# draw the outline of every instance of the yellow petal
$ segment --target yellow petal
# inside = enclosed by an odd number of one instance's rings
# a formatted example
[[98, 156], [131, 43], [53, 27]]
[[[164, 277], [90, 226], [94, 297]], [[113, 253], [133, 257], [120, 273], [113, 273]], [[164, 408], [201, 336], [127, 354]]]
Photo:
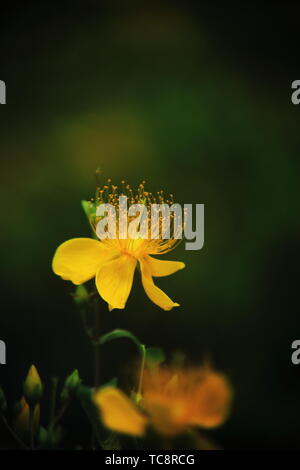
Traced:
[[130, 292], [132, 287], [134, 272], [136, 265], [136, 259], [128, 255], [123, 255], [102, 265], [96, 275], [96, 285], [100, 295], [109, 305], [111, 311], [113, 308], [124, 309]]
[[222, 375], [211, 371], [199, 386], [198, 390], [197, 390], [193, 399], [195, 404], [195, 411], [193, 419], [193, 424], [206, 428], [212, 428], [221, 425], [227, 417], [232, 398], [232, 390], [230, 385], [226, 378]]
[[98, 390], [94, 394], [94, 401], [100, 410], [102, 419], [105, 426], [117, 432], [138, 436], [143, 435], [147, 421], [146, 417], [141, 413], [123, 392], [114, 387], [109, 386]]
[[87, 281], [94, 277], [100, 265], [118, 254], [116, 250], [109, 248], [99, 241], [88, 238], [74, 238], [62, 243], [57, 249], [53, 259], [52, 266], [54, 273], [60, 276], [65, 280], [69, 280], [78, 285]]
[[151, 273], [151, 269], [149, 263], [147, 259], [143, 258], [140, 262], [142, 277], [142, 283], [146, 293], [153, 303], [154, 303], [166, 311], [170, 310], [174, 307], [179, 306], [179, 304], [174, 302], [160, 289], [154, 284]]
[[172, 261], [167, 261], [154, 258], [150, 256], [146, 257], [148, 264], [149, 268], [150, 266], [152, 276], [159, 277], [171, 275], [179, 270], [183, 269], [186, 265], [182, 262]]

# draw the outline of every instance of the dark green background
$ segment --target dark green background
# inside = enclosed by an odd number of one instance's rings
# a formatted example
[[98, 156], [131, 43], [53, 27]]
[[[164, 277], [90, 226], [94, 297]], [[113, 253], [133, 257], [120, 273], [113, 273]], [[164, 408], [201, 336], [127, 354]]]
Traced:
[[[92, 383], [91, 352], [70, 294], [73, 286], [51, 273], [51, 260], [55, 249], [61, 242], [73, 237], [89, 236], [89, 228], [79, 202], [94, 195], [94, 170], [100, 165], [104, 178], [110, 177], [117, 183], [124, 178], [134, 186], [145, 179], [151, 192], [161, 189], [174, 194], [179, 203], [205, 203], [205, 248], [199, 252], [185, 251], [184, 244], [164, 258], [185, 261], [187, 269], [157, 282], [181, 307], [166, 313], [153, 305], [143, 292], [138, 275], [126, 309], [109, 313], [103, 303], [103, 332], [115, 326], [129, 329], [148, 345], [160, 345], [169, 353], [182, 349], [194, 363], [209, 355], [217, 368], [228, 374], [236, 391], [231, 418], [223, 427], [210, 434], [225, 448], [261, 448], [300, 447], [300, 368], [291, 364], [291, 342], [300, 336], [299, 303], [299, 108], [291, 103], [291, 82], [300, 78], [298, 36], [300, 7], [285, 2], [262, 5], [258, 2], [212, 6], [207, 2], [197, 5], [187, 2], [65, 1], [17, 4], [14, 10], [3, 10], [0, 20], [1, 67], [0, 78], [7, 83], [7, 105], [0, 107], [1, 203], [1, 243], [2, 247], [0, 337], [7, 345], [7, 366], [0, 366], [0, 382], [12, 403], [21, 396], [21, 383], [30, 364], [35, 363], [46, 383], [53, 374], [62, 378], [76, 366], [86, 383]], [[102, 377], [114, 375], [119, 360], [131, 356], [126, 342], [102, 348]], [[80, 440], [81, 420], [80, 416], [75, 444]]]

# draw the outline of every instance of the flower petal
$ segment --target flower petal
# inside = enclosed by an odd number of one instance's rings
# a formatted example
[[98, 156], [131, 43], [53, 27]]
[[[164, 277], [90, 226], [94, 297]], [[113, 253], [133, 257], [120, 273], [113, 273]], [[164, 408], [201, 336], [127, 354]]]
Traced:
[[52, 262], [52, 268], [54, 273], [62, 277], [63, 279], [72, 281], [74, 284], [78, 285], [91, 279], [95, 274], [100, 265], [113, 257], [118, 255], [117, 251], [109, 248], [99, 241], [88, 238], [74, 238], [62, 243], [57, 249]]
[[197, 403], [197, 409], [194, 414], [192, 424], [200, 426], [204, 428], [212, 428], [221, 425], [227, 417], [232, 398], [232, 390], [230, 385], [226, 378], [222, 375], [214, 372], [210, 372], [199, 385], [198, 389], [195, 393], [193, 400], [196, 405]]
[[179, 304], [174, 302], [160, 289], [154, 284], [151, 273], [151, 268], [149, 263], [147, 259], [143, 257], [140, 262], [142, 277], [142, 283], [146, 293], [153, 303], [154, 303], [166, 311], [170, 310], [174, 307], [179, 306]]
[[102, 265], [96, 275], [96, 285], [100, 295], [109, 305], [110, 309], [116, 308], [120, 309], [124, 309], [130, 292], [132, 287], [134, 272], [136, 265], [136, 259], [128, 255], [123, 255]]
[[143, 436], [147, 421], [146, 417], [141, 413], [124, 393], [115, 387], [108, 386], [100, 389], [94, 393], [94, 401], [100, 410], [102, 419], [105, 426], [117, 432], [138, 436]]
[[171, 275], [179, 270], [183, 269], [185, 266], [184, 262], [170, 261], [157, 259], [150, 256], [146, 256], [147, 261], [149, 266], [150, 267], [152, 276], [159, 277]]

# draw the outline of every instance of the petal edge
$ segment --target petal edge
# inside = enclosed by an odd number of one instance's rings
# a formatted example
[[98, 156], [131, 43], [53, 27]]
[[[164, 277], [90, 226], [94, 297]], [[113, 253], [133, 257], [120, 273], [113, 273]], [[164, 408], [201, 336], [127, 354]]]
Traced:
[[151, 271], [151, 275], [155, 277], [161, 277], [170, 275], [176, 272], [185, 268], [185, 264], [182, 262], [165, 260], [161, 260], [148, 255], [146, 258]]
[[168, 311], [175, 307], [179, 306], [179, 304], [174, 302], [159, 288], [154, 284], [151, 273], [151, 269], [146, 258], [140, 260], [141, 271], [142, 277], [142, 283], [146, 293], [152, 302], [157, 305], [164, 310]]
[[78, 285], [87, 281], [94, 277], [99, 266], [116, 255], [115, 251], [108, 248], [98, 241], [90, 238], [73, 238], [64, 242], [57, 248], [52, 261], [52, 268], [55, 274], [59, 275], [65, 280], [69, 280]]
[[100, 295], [109, 305], [109, 309], [111, 310], [115, 308], [120, 309], [124, 309], [132, 287], [134, 273], [136, 265], [136, 259], [127, 255], [122, 255], [102, 265], [96, 275], [96, 286]]

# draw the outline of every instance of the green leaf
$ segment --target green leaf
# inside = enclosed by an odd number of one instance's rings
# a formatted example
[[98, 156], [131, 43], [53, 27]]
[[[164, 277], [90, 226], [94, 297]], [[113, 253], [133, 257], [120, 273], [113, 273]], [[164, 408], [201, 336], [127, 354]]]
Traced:
[[[90, 201], [82, 200], [81, 203], [81, 205], [86, 216], [89, 222], [92, 226], [96, 224], [96, 204]], [[92, 238], [96, 239], [97, 240], [98, 239], [96, 234], [93, 230]]]
[[158, 365], [166, 360], [165, 355], [163, 351], [160, 347], [147, 347], [146, 350], [146, 354], [145, 361], [148, 366]]
[[92, 215], [95, 215], [95, 209], [91, 201], [82, 200], [81, 203], [82, 208], [88, 219], [90, 219], [91, 214]]
[[118, 379], [117, 377], [113, 377], [110, 381], [106, 382], [105, 384], [101, 386], [101, 388], [110, 386], [111, 387], [117, 387], [118, 385]]
[[38, 435], [38, 439], [40, 444], [40, 448], [43, 449], [52, 449], [56, 448], [61, 441], [63, 437], [63, 433], [62, 429], [59, 425], [56, 429], [51, 428], [47, 429], [43, 427], [40, 427]]
[[100, 338], [99, 343], [102, 345], [106, 343], [116, 339], [125, 338], [129, 339], [134, 342], [137, 346], [140, 352], [143, 354], [144, 350], [144, 345], [139, 341], [137, 337], [130, 332], [131, 331], [120, 329], [116, 329], [104, 335]]
[[92, 396], [94, 391], [87, 386], [81, 385], [77, 389], [77, 395], [81, 402], [83, 408], [91, 424], [94, 431], [95, 436], [100, 446], [101, 446], [100, 419], [98, 410], [94, 402]]

